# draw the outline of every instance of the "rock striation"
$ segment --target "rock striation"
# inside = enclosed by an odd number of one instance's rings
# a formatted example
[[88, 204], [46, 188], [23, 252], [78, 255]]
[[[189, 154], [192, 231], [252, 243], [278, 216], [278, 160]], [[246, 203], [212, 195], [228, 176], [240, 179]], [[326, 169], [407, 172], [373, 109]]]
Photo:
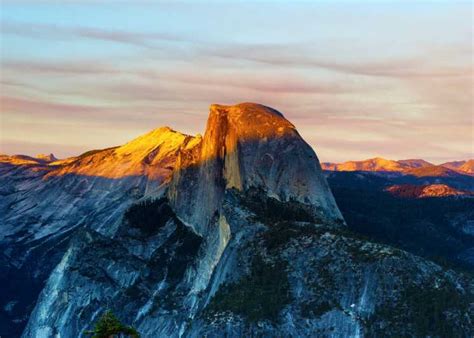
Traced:
[[278, 111], [258, 104], [245, 103], [233, 106], [211, 105], [205, 134], [201, 142], [194, 148], [182, 151], [177, 162], [177, 170], [173, 177], [168, 195], [178, 214], [186, 223], [198, 225], [197, 231], [204, 234], [206, 230], [201, 230], [199, 225], [207, 225], [216, 211], [220, 212], [226, 191], [233, 189], [244, 193], [250, 189], [261, 189], [269, 196], [283, 202], [292, 200], [302, 203], [312, 210], [315, 217], [324, 218], [326, 222], [342, 223], [343, 220], [323, 175], [316, 155], [312, 149], [300, 136], [293, 125]]
[[[121, 320], [136, 327], [143, 337], [298, 336], [382, 336], [389, 330], [395, 336], [468, 336], [473, 334], [473, 279], [397, 249], [371, 242], [348, 230], [324, 177], [316, 154], [298, 133], [293, 125], [274, 109], [252, 102], [233, 106], [211, 105], [205, 136], [188, 136], [166, 128], [157, 129], [120, 147], [91, 151], [77, 157], [51, 162], [4, 156], [0, 158], [0, 177], [3, 197], [0, 206], [3, 217], [0, 240], [2, 285], [10, 285], [2, 297], [2, 321], [9, 327], [1, 335], [31, 337], [70, 337], [83, 335], [106, 309], [110, 308]], [[20, 296], [10, 281], [30, 281], [22, 286], [29, 292]], [[421, 300], [430, 301], [428, 314], [418, 307]], [[429, 318], [439, 319], [431, 326]]]

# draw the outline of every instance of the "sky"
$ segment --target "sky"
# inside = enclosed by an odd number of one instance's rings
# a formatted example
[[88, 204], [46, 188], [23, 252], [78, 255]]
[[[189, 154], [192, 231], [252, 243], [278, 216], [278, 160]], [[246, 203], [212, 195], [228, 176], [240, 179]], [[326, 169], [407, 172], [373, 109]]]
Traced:
[[1, 16], [0, 45], [0, 153], [33, 155], [53, 152], [58, 158], [77, 155], [88, 150], [120, 145], [148, 131], [165, 125], [188, 134], [204, 133], [210, 103], [235, 104], [241, 102], [258, 102], [279, 110], [294, 124], [307, 142], [313, 146], [320, 160], [337, 162], [370, 158], [378, 156], [392, 159], [421, 158], [438, 163], [451, 160], [472, 158], [474, 151], [473, 7], [471, 1], [239, 1], [14, 1], [2, 0], [0, 4]]

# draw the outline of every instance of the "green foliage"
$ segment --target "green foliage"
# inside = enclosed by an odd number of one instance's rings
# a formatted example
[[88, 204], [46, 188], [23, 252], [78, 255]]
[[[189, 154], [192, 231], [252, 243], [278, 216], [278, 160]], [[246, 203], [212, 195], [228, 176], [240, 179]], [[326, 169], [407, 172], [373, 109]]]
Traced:
[[263, 234], [264, 243], [266, 247], [270, 250], [278, 249], [283, 246], [287, 244], [291, 239], [299, 238], [305, 236], [310, 236], [319, 235], [325, 232], [317, 227], [313, 224], [299, 225], [292, 224], [291, 222], [284, 221], [282, 222], [277, 222], [268, 226], [268, 230]]
[[367, 236], [376, 241], [391, 245], [438, 262], [446, 265], [462, 267], [463, 263], [459, 261], [459, 253], [472, 246], [473, 237], [458, 230], [450, 224], [457, 218], [473, 218], [474, 198], [436, 198], [416, 199], [395, 197], [383, 191], [387, 182], [380, 178], [373, 177], [358, 181], [356, 176], [338, 174], [328, 180], [337, 203], [350, 229]]
[[250, 322], [256, 322], [262, 320], [267, 320], [276, 321], [281, 310], [288, 304], [292, 302], [289, 283], [286, 271], [287, 263], [280, 261], [273, 263], [269, 263], [263, 260], [262, 256], [256, 256], [253, 260], [249, 275], [243, 277], [235, 283], [222, 285], [211, 301], [207, 308], [207, 312], [210, 314], [230, 312], [243, 316]]
[[[377, 308], [373, 315], [369, 318], [368, 322], [373, 334], [376, 336], [385, 332], [391, 332], [395, 335], [407, 330], [417, 337], [462, 337], [465, 330], [459, 323], [463, 321], [462, 317], [468, 315], [470, 303], [474, 301], [474, 297], [470, 294], [463, 295], [458, 291], [454, 285], [446, 281], [432, 281], [432, 283], [425, 283], [421, 285], [412, 285], [402, 290], [400, 298], [392, 304]], [[376, 323], [383, 323], [384, 327], [373, 325]]]
[[127, 326], [121, 323], [113, 313], [109, 310], [107, 310], [98, 321], [95, 326], [94, 330], [86, 332], [86, 334], [91, 334], [93, 338], [107, 338], [112, 337], [116, 335], [124, 335], [128, 337], [138, 338], [140, 336], [136, 329], [130, 326]]
[[124, 213], [124, 218], [131, 227], [138, 228], [147, 236], [151, 235], [157, 232], [160, 228], [164, 226], [169, 219], [175, 215], [168, 203], [166, 198], [162, 198], [157, 200], [145, 200], [136, 204], [134, 204]]
[[271, 222], [280, 221], [293, 221], [312, 222], [316, 221], [310, 209], [310, 207], [302, 203], [293, 200], [282, 202], [272, 197], [268, 197], [262, 189], [253, 188], [248, 190], [245, 196], [242, 196], [241, 202], [246, 207], [256, 214], [257, 218], [264, 222], [273, 221]]

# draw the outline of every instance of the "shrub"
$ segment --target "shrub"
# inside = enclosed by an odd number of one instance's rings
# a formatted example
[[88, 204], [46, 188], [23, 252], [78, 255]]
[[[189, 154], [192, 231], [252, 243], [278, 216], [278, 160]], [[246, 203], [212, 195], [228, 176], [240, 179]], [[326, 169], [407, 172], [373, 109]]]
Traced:
[[108, 309], [97, 322], [95, 326], [94, 330], [85, 333], [92, 335], [92, 338], [107, 338], [111, 337], [115, 335], [124, 335], [127, 337], [131, 337], [136, 338], [140, 337], [139, 333], [133, 327], [122, 324], [113, 313]]

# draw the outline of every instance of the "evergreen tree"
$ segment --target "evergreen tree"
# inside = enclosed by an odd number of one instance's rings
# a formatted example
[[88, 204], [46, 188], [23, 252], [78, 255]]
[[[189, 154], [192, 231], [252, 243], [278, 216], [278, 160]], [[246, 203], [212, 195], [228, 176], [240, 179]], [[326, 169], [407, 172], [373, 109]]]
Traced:
[[92, 338], [106, 338], [118, 336], [123, 337], [121, 336], [137, 338], [140, 337], [139, 333], [133, 327], [122, 324], [113, 313], [108, 309], [97, 322], [93, 331], [85, 332], [88, 334], [92, 334]]

